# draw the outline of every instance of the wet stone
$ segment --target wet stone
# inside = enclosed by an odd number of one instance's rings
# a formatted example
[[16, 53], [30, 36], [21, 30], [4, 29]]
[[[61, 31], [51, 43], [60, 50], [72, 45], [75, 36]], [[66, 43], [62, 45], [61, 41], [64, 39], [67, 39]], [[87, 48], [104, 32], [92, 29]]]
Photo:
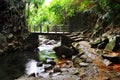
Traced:
[[85, 55], [81, 55], [83, 56], [80, 56], [80, 58], [85, 59], [89, 58]]
[[78, 68], [74, 69], [75, 70], [71, 73], [74, 75], [78, 75], [80, 70]]
[[116, 78], [120, 78], [120, 73], [119, 73], [115, 75]]
[[82, 62], [81, 62], [80, 65], [82, 67], [86, 67], [90, 64]]
[[67, 61], [66, 64], [67, 69], [68, 68], [73, 67], [73, 62], [71, 61]]
[[49, 74], [50, 73], [44, 73], [46, 72], [42, 73], [39, 73], [39, 77], [41, 77], [47, 79], [50, 77]]
[[98, 72], [97, 67], [96, 67], [92, 64], [93, 65], [89, 65], [85, 72], [86, 76], [90, 76], [94, 75], [94, 76], [98, 74]]
[[60, 72], [55, 72], [57, 73], [53, 73], [52, 76], [53, 77], [55, 77], [61, 74]]
[[51, 41], [48, 39], [43, 39], [42, 42], [43, 44], [47, 44], [47, 42]]
[[54, 40], [51, 40], [49, 41], [45, 44], [50, 45], [56, 44], [58, 43]]
[[79, 63], [80, 63], [85, 60], [79, 58], [75, 58], [73, 61], [74, 66], [76, 67], [80, 67]]
[[106, 54], [102, 55], [102, 57], [103, 59], [107, 59], [113, 63], [120, 63], [120, 59], [118, 55], [117, 54], [113, 55]]
[[98, 44], [102, 43], [101, 42], [100, 38], [95, 39], [97, 40], [91, 41], [90, 42], [92, 48], [96, 48], [98, 45]]
[[50, 58], [47, 58], [46, 62], [47, 64], [51, 64], [52, 66], [56, 65], [56, 61], [55, 63], [54, 59]]
[[104, 59], [103, 62], [106, 66], [110, 66], [109, 65], [113, 63], [109, 61], [110, 60]]
[[75, 54], [74, 49], [71, 48], [67, 46], [63, 45], [62, 45], [58, 47], [56, 47], [53, 49], [56, 53], [57, 57], [62, 58], [63, 56], [61, 55], [64, 55], [64, 58], [70, 58]]
[[37, 62], [37, 66], [40, 67], [44, 66], [43, 65], [43, 62]]
[[60, 67], [56, 65], [53, 70], [54, 73], [58, 72], [62, 72]]
[[45, 71], [50, 70], [54, 67], [50, 64], [44, 64], [44, 67]]
[[88, 58], [87, 58], [85, 62], [90, 63], [94, 62], [91, 60], [93, 59]]

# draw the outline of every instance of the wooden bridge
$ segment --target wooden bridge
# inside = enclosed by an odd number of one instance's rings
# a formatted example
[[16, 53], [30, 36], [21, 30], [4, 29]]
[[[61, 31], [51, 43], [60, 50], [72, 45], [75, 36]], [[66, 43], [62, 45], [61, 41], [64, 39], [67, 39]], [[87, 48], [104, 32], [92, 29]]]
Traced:
[[59, 40], [64, 44], [66, 43], [66, 45], [72, 42], [77, 42], [82, 40], [83, 39], [79, 37], [79, 32], [76, 33], [76, 31], [73, 35], [73, 33], [69, 31], [69, 27], [66, 28], [65, 26], [61, 31], [58, 31], [56, 30], [52, 32], [51, 30], [50, 32], [48, 28], [45, 32], [42, 32], [42, 28], [38, 28], [40, 29], [36, 31], [36, 30], [35, 28], [32, 32], [31, 30], [31, 34], [32, 38], [35, 38], [36, 36], [36, 39], [40, 37], [37, 36], [41, 35], [45, 36], [50, 39], [54, 39]]
[[46, 29], [44, 32], [42, 26], [36, 27], [38, 26], [34, 26], [33, 30], [31, 27], [29, 30], [31, 34], [44, 35], [65, 35], [70, 33], [69, 30], [69, 26], [68, 25], [64, 25], [61, 29], [58, 29], [62, 26], [57, 25], [59, 26], [54, 26], [54, 29], [52, 30], [51, 31], [47, 25], [45, 29]]

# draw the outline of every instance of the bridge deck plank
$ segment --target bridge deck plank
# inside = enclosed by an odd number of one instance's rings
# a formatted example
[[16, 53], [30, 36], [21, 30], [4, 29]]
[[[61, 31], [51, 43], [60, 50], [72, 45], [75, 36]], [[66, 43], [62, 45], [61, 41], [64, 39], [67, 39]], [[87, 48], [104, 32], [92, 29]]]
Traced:
[[32, 34], [45, 35], [63, 35], [66, 34], [64, 35], [71, 33], [69, 32], [31, 32]]

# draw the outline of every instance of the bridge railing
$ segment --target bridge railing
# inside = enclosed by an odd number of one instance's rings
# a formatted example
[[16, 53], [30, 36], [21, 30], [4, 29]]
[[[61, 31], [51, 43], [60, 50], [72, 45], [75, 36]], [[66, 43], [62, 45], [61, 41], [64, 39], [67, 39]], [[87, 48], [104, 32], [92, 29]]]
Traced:
[[63, 33], [71, 31], [69, 30], [69, 26], [67, 25], [61, 26], [57, 25], [52, 27], [46, 26], [42, 27], [44, 26], [35, 26], [31, 28], [29, 28], [29, 31], [33, 33], [55, 33], [62, 32]]

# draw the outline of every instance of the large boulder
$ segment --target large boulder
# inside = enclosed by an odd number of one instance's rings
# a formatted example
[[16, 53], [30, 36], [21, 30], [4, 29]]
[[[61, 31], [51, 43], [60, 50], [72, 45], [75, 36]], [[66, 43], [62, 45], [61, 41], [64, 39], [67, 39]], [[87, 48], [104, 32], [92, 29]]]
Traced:
[[60, 58], [70, 58], [74, 55], [78, 53], [75, 52], [77, 52], [75, 48], [72, 46], [70, 47], [63, 45], [56, 47], [53, 49], [56, 53], [56, 55]]

